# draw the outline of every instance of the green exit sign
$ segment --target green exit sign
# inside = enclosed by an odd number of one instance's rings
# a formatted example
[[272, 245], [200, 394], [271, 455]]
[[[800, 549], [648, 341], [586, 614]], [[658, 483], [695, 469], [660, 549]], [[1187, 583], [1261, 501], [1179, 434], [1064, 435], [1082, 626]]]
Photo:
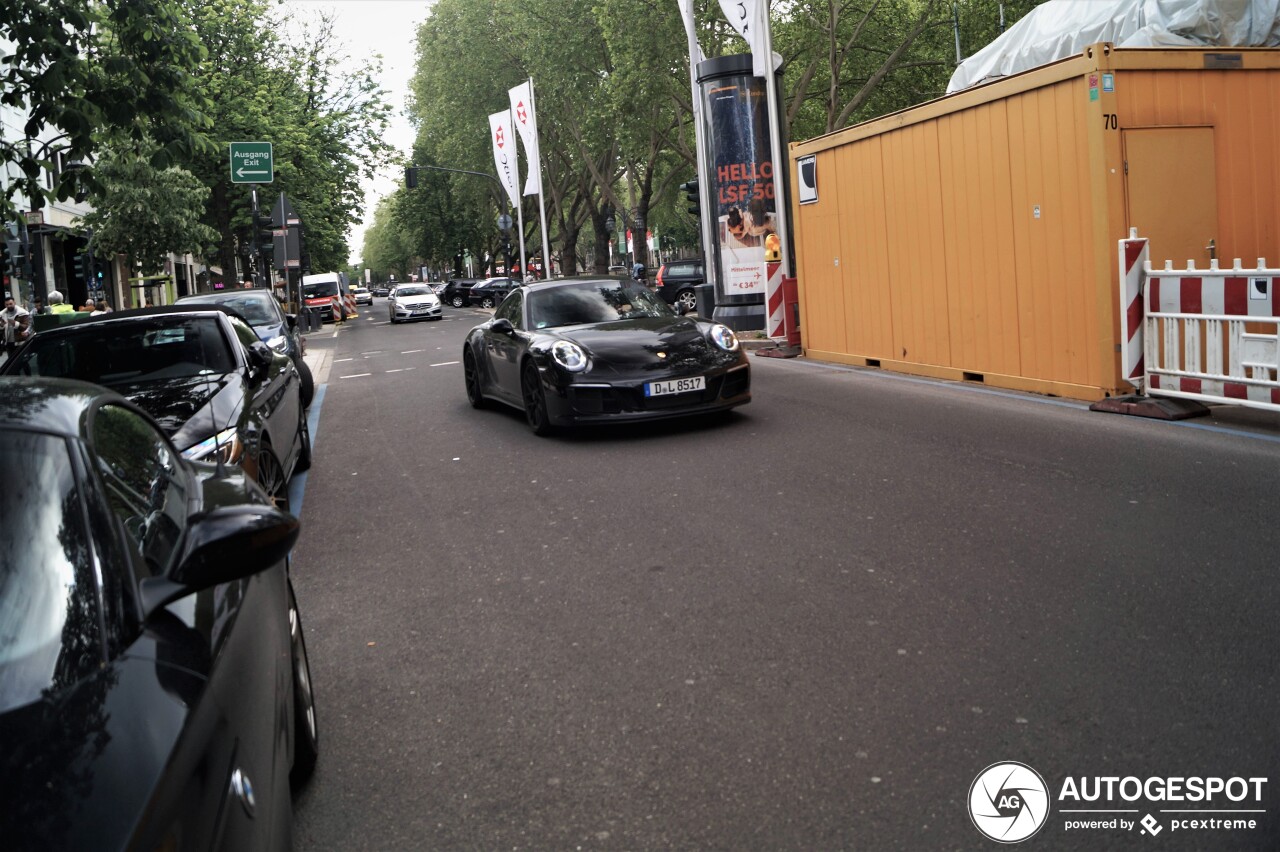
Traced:
[[268, 183], [273, 182], [273, 159], [272, 142], [233, 142], [229, 143], [231, 181], [233, 184]]

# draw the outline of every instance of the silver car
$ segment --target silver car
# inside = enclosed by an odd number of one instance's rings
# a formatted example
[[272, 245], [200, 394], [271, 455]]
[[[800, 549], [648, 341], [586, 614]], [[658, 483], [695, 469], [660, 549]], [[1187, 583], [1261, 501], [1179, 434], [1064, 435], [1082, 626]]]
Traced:
[[427, 284], [400, 284], [388, 298], [389, 318], [392, 324], [404, 320], [427, 318], [442, 319], [442, 306], [439, 298]]

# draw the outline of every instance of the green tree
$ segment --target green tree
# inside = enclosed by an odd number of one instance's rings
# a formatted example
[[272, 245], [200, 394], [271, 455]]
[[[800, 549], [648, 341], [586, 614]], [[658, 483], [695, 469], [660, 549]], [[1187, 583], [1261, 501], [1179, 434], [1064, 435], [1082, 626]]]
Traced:
[[97, 176], [100, 192], [95, 193], [93, 209], [81, 221], [91, 231], [90, 248], [97, 253], [126, 254], [146, 275], [162, 271], [168, 252], [204, 255], [216, 242], [219, 234], [200, 220], [209, 191], [193, 174], [177, 166], [158, 169], [153, 165], [156, 144], [144, 140], [140, 143], [114, 145], [97, 163]]
[[[0, 65], [0, 102], [25, 113], [24, 139], [0, 139], [0, 165], [15, 165], [19, 175], [6, 185], [0, 202], [7, 217], [16, 212], [15, 195], [33, 199], [38, 207], [51, 198], [65, 199], [94, 184], [93, 158], [105, 138], [120, 136], [137, 141], [155, 139], [152, 160], [157, 169], [210, 152], [208, 100], [197, 88], [192, 72], [207, 55], [193, 28], [184, 0], [0, 0], [0, 41], [10, 53]], [[87, 163], [86, 168], [61, 171], [52, 190], [44, 188], [42, 169], [49, 166], [55, 150], [67, 160]], [[57, 131], [56, 142], [45, 149], [30, 143], [51, 131]]]

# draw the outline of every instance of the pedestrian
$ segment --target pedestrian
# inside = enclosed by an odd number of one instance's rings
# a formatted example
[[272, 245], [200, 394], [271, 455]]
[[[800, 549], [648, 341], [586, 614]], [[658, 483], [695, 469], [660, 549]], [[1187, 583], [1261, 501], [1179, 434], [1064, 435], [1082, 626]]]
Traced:
[[35, 315], [44, 315], [48, 313], [48, 309], [45, 304], [43, 299], [40, 297], [34, 297], [34, 305], [31, 313]]
[[95, 309], [95, 304], [91, 301], [87, 301], [78, 311], [84, 312], [88, 312], [92, 313]]
[[11, 356], [18, 346], [27, 340], [31, 334], [31, 323], [30, 312], [18, 305], [10, 294], [6, 294], [4, 311], [0, 311], [0, 320], [3, 324], [3, 349], [6, 354]]
[[48, 297], [50, 307], [48, 311], [52, 314], [68, 314], [75, 313], [74, 307], [64, 303], [64, 297], [60, 291], [54, 290], [49, 292]]
[[94, 304], [93, 308], [92, 315], [96, 316], [110, 312], [110, 310], [105, 299], [100, 299]]

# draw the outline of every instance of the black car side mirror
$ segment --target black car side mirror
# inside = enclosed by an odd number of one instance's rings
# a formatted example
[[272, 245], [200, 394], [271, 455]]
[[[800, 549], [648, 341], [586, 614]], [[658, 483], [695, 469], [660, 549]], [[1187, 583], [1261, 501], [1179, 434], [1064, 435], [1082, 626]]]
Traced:
[[298, 519], [271, 506], [250, 504], [222, 507], [189, 519], [185, 546], [178, 561], [165, 576], [148, 578], [139, 585], [144, 618], [171, 602], [200, 590], [249, 577], [282, 562], [292, 549], [299, 535], [300, 527]]
[[509, 335], [514, 334], [514, 328], [511, 322], [505, 318], [494, 320], [490, 327], [492, 332]]
[[296, 330], [297, 324], [297, 316], [294, 314], [286, 314], [285, 316], [287, 324], [290, 330]]
[[247, 349], [251, 380], [256, 380], [264, 376], [269, 369], [272, 359], [271, 349], [261, 341], [254, 341]]

